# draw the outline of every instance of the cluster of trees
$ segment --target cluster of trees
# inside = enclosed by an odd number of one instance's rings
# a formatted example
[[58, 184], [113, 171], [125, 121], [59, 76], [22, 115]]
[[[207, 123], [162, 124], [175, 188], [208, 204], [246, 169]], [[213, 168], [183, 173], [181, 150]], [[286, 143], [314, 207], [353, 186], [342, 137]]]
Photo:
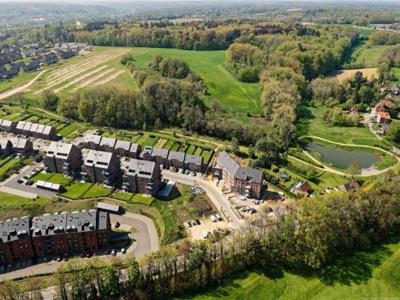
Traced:
[[[267, 217], [269, 211], [261, 212], [260, 217], [251, 221], [247, 229], [233, 235], [230, 240], [211, 243], [204, 241], [192, 243], [185, 240], [172, 246], [163, 247], [160, 251], [143, 259], [139, 263], [133, 259], [125, 262], [116, 260], [113, 265], [94, 260], [89, 261], [83, 266], [81, 262], [71, 262], [57, 274], [61, 299], [94, 299], [96, 295], [103, 299], [116, 299], [127, 297], [137, 299], [167, 299], [190, 290], [191, 292], [213, 285], [221, 283], [223, 279], [231, 274], [254, 267], [267, 270], [283, 267], [293, 270], [311, 271], [322, 270], [341, 256], [351, 255], [354, 251], [371, 249], [372, 246], [400, 233], [400, 176], [394, 173], [390, 173], [374, 183], [368, 191], [361, 190], [353, 193], [337, 192], [331, 193], [319, 199], [313, 198], [301, 200], [283, 210], [275, 210], [276, 219]], [[3, 283], [2, 291], [10, 293], [15, 291], [9, 283]]]
[[233, 72], [237, 76], [240, 81], [245, 82], [258, 82], [261, 70], [265, 64], [264, 57], [265, 55], [263, 51], [259, 48], [250, 44], [240, 43], [233, 43], [228, 49], [226, 55], [226, 67]]
[[400, 67], [400, 47], [398, 44], [397, 46], [389, 47], [389, 48], [385, 50], [380, 58], [380, 62], [387, 65], [389, 68], [394, 67]]
[[358, 113], [354, 112], [349, 113], [342, 110], [343, 109], [339, 107], [335, 107], [326, 111], [323, 117], [324, 121], [332, 125], [337, 126], [352, 126], [354, 127], [359, 125], [360, 124], [359, 115]]
[[372, 33], [369, 37], [369, 44], [373, 46], [376, 45], [395, 45], [399, 43], [400, 41], [400, 33], [399, 33], [395, 31], [388, 31], [384, 30], [386, 31], [376, 31]]
[[[303, 75], [308, 79], [312, 79], [321, 75], [325, 75], [339, 67], [348, 55], [353, 45], [358, 42], [359, 37], [356, 31], [331, 26], [333, 27], [321, 27], [309, 29], [306, 27], [301, 30], [298, 29], [287, 34], [242, 35], [228, 50], [226, 60], [226, 65], [236, 73], [240, 80], [243, 76], [246, 80], [256, 81], [257, 77], [257, 70], [261, 71], [264, 67], [279, 66], [293, 68], [296, 72]], [[244, 72], [243, 75], [239, 72]]]
[[154, 70], [161, 73], [162, 76], [172, 78], [179, 79], [183, 79], [187, 77], [190, 71], [189, 65], [185, 61], [178, 59], [164, 58], [159, 55], [155, 55], [150, 63], [150, 67]]
[[311, 98], [314, 103], [319, 103], [324, 104], [329, 107], [333, 107], [339, 105], [346, 109], [350, 109], [355, 107], [360, 111], [364, 111], [380, 97], [380, 82], [376, 79], [370, 80], [360, 72], [357, 72], [354, 77], [344, 81], [345, 82], [340, 82], [336, 79], [332, 78], [318, 78], [312, 81], [309, 85], [309, 91]]

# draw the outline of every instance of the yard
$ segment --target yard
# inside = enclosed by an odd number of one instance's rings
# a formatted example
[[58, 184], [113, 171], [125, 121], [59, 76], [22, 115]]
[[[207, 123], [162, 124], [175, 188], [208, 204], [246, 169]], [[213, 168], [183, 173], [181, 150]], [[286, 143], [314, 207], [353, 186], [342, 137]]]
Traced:
[[65, 177], [63, 174], [53, 173], [48, 173], [40, 172], [30, 178], [34, 181], [39, 181], [39, 180], [53, 183], [57, 184], [61, 184], [64, 185], [68, 184], [73, 180], [70, 178]]
[[66, 197], [74, 200], [88, 198], [93, 198], [104, 197], [110, 195], [112, 192], [112, 190], [104, 187], [98, 184], [88, 183], [82, 183], [78, 182], [80, 183], [75, 183], [70, 186], [65, 187], [66, 191], [62, 193], [60, 193], [60, 196]]
[[288, 299], [316, 299], [320, 300], [331, 299], [400, 299], [400, 271], [398, 267], [400, 263], [400, 242], [377, 247], [371, 252], [359, 252], [351, 256], [346, 256], [337, 260], [335, 264], [324, 269], [320, 273], [308, 274], [303, 274], [280, 269], [252, 270], [243, 272], [225, 280], [223, 284], [195, 295], [186, 295], [180, 299], [193, 299], [197, 300], [216, 299]]

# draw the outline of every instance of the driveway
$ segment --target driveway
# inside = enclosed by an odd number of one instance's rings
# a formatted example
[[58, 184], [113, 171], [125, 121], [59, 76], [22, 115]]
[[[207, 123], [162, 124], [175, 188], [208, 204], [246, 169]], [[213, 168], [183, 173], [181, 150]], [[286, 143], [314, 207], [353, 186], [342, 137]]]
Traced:
[[151, 252], [159, 251], [159, 239], [157, 231], [153, 221], [149, 218], [145, 216], [138, 214], [127, 212], [125, 214], [121, 215], [110, 214], [111, 223], [114, 224], [118, 222], [122, 225], [127, 225], [135, 228], [135, 232], [130, 236], [137, 242], [133, 243], [137, 246], [132, 249], [136, 257], [142, 257]]
[[171, 172], [167, 170], [163, 170], [163, 177], [166, 179], [181, 183], [187, 185], [197, 185], [201, 187], [206, 193], [215, 206], [218, 210], [227, 220], [227, 221], [232, 223], [235, 228], [239, 228], [243, 223], [243, 222], [233, 209], [226, 195], [212, 182], [205, 180], [200, 177], [196, 176], [191, 176], [179, 173]]

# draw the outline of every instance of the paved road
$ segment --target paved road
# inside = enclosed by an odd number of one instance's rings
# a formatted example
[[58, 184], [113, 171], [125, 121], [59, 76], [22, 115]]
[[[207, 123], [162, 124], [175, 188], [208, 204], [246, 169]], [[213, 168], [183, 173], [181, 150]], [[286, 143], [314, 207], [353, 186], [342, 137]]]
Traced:
[[111, 223], [119, 222], [121, 224], [130, 226], [135, 228], [135, 232], [131, 235], [137, 242], [135, 249], [132, 248], [136, 257], [142, 257], [148, 254], [159, 250], [159, 239], [157, 231], [153, 221], [149, 218], [145, 216], [138, 214], [127, 212], [123, 215], [119, 215], [111, 214]]
[[15, 174], [11, 175], [8, 179], [1, 183], [0, 184], [0, 189], [6, 192], [24, 197], [31, 198], [35, 198], [34, 195], [46, 197], [56, 197], [57, 193], [46, 190], [37, 188], [33, 186], [29, 186], [22, 184], [17, 183], [18, 179], [21, 179], [35, 168], [39, 167], [39, 164], [34, 164], [27, 166], [20, 170], [19, 174]]
[[32, 85], [40, 78], [42, 74], [46, 72], [46, 70], [40, 72], [36, 77], [26, 84], [22, 86], [21, 86], [11, 89], [4, 91], [6, 92], [0, 93], [0, 100], [3, 99], [7, 98], [14, 95], [22, 92], [29, 88]]
[[173, 181], [192, 186], [196, 184], [202, 188], [207, 194], [210, 199], [222, 215], [226, 216], [231, 223], [237, 228], [241, 227], [243, 224], [243, 222], [234, 211], [229, 201], [226, 196], [222, 192], [214, 183], [203, 179], [199, 177], [194, 177], [187, 175], [179, 173], [171, 172], [167, 170], [163, 170], [163, 177], [169, 180], [173, 180]]

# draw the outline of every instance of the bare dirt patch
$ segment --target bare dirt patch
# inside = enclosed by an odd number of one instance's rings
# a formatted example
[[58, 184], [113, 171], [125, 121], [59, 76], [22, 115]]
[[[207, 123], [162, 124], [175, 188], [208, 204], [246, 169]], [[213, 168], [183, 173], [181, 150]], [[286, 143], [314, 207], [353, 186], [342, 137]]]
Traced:
[[363, 68], [361, 69], [339, 70], [331, 74], [331, 76], [336, 78], [337, 79], [341, 82], [345, 81], [347, 79], [351, 78], [355, 76], [356, 72], [362, 72], [363, 76], [365, 76], [370, 80], [377, 77], [377, 68]]

